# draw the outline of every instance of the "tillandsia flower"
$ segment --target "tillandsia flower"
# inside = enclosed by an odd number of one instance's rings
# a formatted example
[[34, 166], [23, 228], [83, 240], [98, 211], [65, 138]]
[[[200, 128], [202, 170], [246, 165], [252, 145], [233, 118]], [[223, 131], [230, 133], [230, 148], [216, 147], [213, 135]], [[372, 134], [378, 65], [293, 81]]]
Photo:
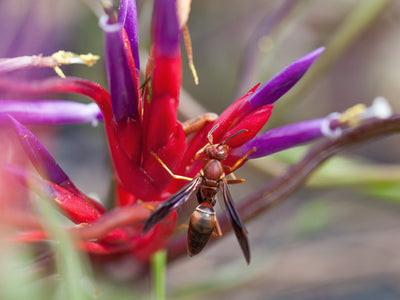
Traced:
[[[104, 33], [106, 69], [109, 85], [109, 93], [98, 84], [79, 78], [50, 78], [37, 81], [22, 81], [4, 74], [23, 68], [38, 66], [37, 62], [25, 58], [4, 59], [0, 61], [0, 90], [3, 95], [18, 95], [25, 99], [30, 96], [38, 100], [12, 100], [4, 97], [0, 102], [0, 126], [13, 130], [40, 177], [9, 161], [2, 161], [1, 175], [7, 174], [29, 189], [40, 195], [50, 197], [66, 217], [80, 226], [69, 229], [76, 238], [76, 247], [93, 254], [111, 254], [131, 252], [136, 258], [145, 261], [157, 250], [166, 246], [178, 220], [174, 212], [143, 236], [141, 230], [153, 207], [165, 200], [185, 183], [180, 180], [175, 180], [159, 162], [156, 156], [175, 174], [193, 177], [201, 170], [203, 164], [196, 156], [207, 143], [207, 136], [212, 127], [216, 128], [212, 134], [213, 143], [218, 143], [238, 132], [244, 130], [226, 143], [231, 150], [225, 163], [228, 168], [254, 148], [254, 152], [243, 161], [263, 156], [314, 140], [327, 134], [322, 128], [332, 130], [346, 126], [346, 120], [324, 118], [306, 121], [271, 130], [257, 136], [271, 114], [274, 102], [298, 82], [325, 49], [320, 48], [293, 62], [261, 87], [257, 85], [230, 106], [217, 118], [200, 118], [195, 122], [180, 123], [177, 119], [177, 113], [181, 82], [181, 63], [180, 40], [183, 23], [179, 21], [175, 0], [155, 0], [152, 23], [152, 44], [141, 95], [136, 6], [134, 0], [122, 0], [118, 14], [110, 7], [106, 7], [107, 14], [102, 17], [99, 23]], [[96, 123], [103, 120], [117, 185], [116, 207], [107, 212], [100, 203], [81, 192], [30, 130], [22, 124], [57, 125], [79, 123]], [[48, 238], [48, 234], [41, 228], [38, 217], [32, 214], [32, 224], [28, 230], [19, 223], [24, 230], [12, 239], [21, 242], [36, 242]], [[44, 100], [60, 93], [74, 93], [90, 97], [97, 105], [58, 100]]]

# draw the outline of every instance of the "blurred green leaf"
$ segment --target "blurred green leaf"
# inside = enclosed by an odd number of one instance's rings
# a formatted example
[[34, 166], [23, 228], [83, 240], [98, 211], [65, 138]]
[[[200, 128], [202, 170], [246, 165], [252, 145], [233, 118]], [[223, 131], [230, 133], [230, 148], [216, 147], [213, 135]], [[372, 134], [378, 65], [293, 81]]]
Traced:
[[399, 183], [387, 184], [383, 184], [371, 186], [363, 190], [363, 192], [370, 196], [377, 197], [378, 197], [389, 202], [400, 204], [400, 181]]
[[60, 277], [59, 284], [57, 287], [58, 299], [79, 300], [90, 299], [94, 298], [95, 294], [88, 294], [93, 290], [88, 288], [83, 284], [83, 280], [90, 278], [89, 266], [82, 255], [82, 253], [77, 251], [71, 238], [63, 228], [60, 215], [56, 210], [51, 203], [52, 200], [47, 198], [47, 196], [43, 195], [39, 198], [34, 196], [36, 207], [42, 217], [42, 221], [45, 229], [55, 241], [49, 244], [54, 254], [56, 262], [56, 270]]
[[296, 216], [293, 224], [295, 227], [295, 235], [299, 235], [302, 236], [317, 233], [328, 226], [331, 222], [333, 217], [329, 211], [329, 208], [322, 202], [318, 200], [311, 201], [307, 202], [301, 207]]
[[8, 300], [21, 299], [46, 299], [45, 288], [44, 281], [33, 278], [30, 269], [32, 267], [33, 255], [29, 250], [28, 247], [24, 247], [8, 244], [1, 244], [0, 273], [0, 299]]

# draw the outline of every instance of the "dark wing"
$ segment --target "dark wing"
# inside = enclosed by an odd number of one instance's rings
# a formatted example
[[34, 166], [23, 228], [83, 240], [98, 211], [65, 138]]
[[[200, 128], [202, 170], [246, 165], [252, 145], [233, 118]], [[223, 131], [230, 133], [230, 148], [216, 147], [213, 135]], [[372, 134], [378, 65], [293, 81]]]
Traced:
[[146, 221], [143, 228], [142, 233], [144, 234], [148, 232], [154, 226], [160, 221], [164, 218], [174, 209], [186, 202], [193, 193], [197, 188], [201, 181], [201, 177], [197, 176], [191, 181], [181, 189], [164, 202], [157, 206]]
[[238, 214], [236, 210], [232, 201], [232, 197], [229, 191], [227, 183], [224, 179], [221, 183], [221, 188], [223, 196], [226, 211], [238, 241], [240, 245], [246, 260], [249, 265], [250, 261], [250, 252], [249, 245], [247, 237], [247, 231]]

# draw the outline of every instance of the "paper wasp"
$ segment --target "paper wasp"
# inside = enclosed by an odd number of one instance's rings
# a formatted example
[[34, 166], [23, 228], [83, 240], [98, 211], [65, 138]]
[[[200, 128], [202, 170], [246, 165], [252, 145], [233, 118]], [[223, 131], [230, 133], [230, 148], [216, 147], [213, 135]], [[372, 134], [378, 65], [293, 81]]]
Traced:
[[[213, 234], [218, 237], [223, 236], [214, 209], [216, 201], [216, 194], [220, 190], [223, 197], [223, 205], [226, 211], [244, 255], [248, 264], [250, 261], [250, 251], [247, 236], [247, 231], [234, 206], [231, 195], [228, 188], [228, 184], [244, 182], [244, 179], [227, 179], [225, 175], [225, 170], [234, 171], [255, 149], [246, 154], [243, 158], [239, 159], [232, 167], [224, 166], [222, 162], [228, 155], [229, 147], [226, 142], [241, 133], [248, 130], [243, 129], [218, 144], [213, 144], [212, 137], [212, 133], [218, 126], [214, 126], [207, 135], [207, 138], [209, 143], [196, 154], [197, 158], [201, 159], [204, 163], [203, 167], [196, 177], [192, 178], [173, 174], [163, 162], [153, 153], [156, 158], [171, 175], [177, 179], [189, 180], [190, 182], [164, 202], [155, 208], [151, 215], [146, 221], [143, 228], [143, 233], [147, 232], [173, 210], [180, 206], [187, 201], [194, 192], [197, 192], [197, 199], [199, 204], [191, 216], [188, 229], [187, 245], [187, 249], [190, 256], [198, 254], [205, 246]], [[199, 157], [202, 152], [206, 158]]]

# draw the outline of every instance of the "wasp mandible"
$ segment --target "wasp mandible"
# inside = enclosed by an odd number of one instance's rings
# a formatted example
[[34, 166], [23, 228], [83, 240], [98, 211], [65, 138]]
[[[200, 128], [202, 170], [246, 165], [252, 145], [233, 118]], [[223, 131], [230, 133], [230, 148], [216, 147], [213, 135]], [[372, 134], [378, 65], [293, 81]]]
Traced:
[[[208, 144], [199, 151], [196, 155], [197, 158], [203, 160], [204, 165], [201, 171], [193, 178], [176, 175], [172, 173], [156, 154], [152, 153], [159, 162], [174, 178], [191, 181], [160, 205], [156, 207], [144, 224], [143, 235], [164, 218], [173, 210], [185, 203], [193, 193], [197, 191], [197, 199], [199, 204], [191, 216], [189, 223], [187, 241], [187, 249], [190, 256], [198, 254], [205, 246], [213, 233], [218, 237], [223, 236], [214, 209], [217, 192], [221, 190], [224, 206], [248, 265], [250, 262], [250, 251], [247, 236], [247, 231], [234, 206], [231, 195], [228, 188], [228, 184], [245, 182], [245, 179], [227, 179], [225, 175], [225, 170], [234, 171], [255, 149], [252, 150], [239, 160], [231, 167], [224, 166], [222, 161], [226, 159], [228, 155], [229, 147], [226, 143], [231, 139], [241, 133], [248, 130], [242, 129], [218, 144], [213, 144], [212, 133], [219, 125], [215, 125], [210, 131], [207, 136]], [[199, 157], [202, 152], [206, 158]]]

